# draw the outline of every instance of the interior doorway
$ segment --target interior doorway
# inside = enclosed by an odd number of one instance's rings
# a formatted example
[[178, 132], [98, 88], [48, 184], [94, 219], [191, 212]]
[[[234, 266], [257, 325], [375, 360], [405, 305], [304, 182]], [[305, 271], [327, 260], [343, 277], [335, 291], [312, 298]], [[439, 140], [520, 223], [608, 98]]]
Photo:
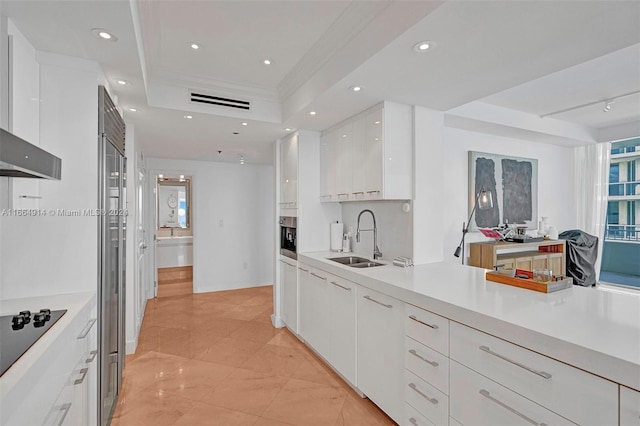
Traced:
[[193, 293], [193, 237], [191, 176], [180, 175], [158, 174], [156, 178], [156, 256], [157, 278], [156, 297], [160, 298], [186, 295]]

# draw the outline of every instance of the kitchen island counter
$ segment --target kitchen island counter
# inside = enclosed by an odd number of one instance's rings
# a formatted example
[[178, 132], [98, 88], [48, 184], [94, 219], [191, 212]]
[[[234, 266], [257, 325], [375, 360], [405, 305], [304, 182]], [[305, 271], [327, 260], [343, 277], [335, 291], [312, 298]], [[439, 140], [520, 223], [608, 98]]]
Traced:
[[640, 293], [636, 295], [632, 291], [574, 286], [558, 292], [546, 294], [487, 281], [484, 276], [486, 270], [449, 262], [441, 262], [405, 268], [388, 265], [363, 269], [356, 269], [328, 260], [329, 257], [338, 257], [334, 252], [299, 253], [298, 261], [337, 275], [361, 285], [440, 315], [457, 322], [503, 339], [623, 385], [640, 390]]

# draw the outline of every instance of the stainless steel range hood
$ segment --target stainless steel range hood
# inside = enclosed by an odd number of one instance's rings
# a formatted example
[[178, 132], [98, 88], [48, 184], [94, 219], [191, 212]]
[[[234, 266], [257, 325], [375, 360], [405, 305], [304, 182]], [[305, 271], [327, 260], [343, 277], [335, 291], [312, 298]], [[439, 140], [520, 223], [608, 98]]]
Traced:
[[61, 159], [22, 139], [0, 128], [0, 176], [31, 178], [39, 178], [61, 180]]

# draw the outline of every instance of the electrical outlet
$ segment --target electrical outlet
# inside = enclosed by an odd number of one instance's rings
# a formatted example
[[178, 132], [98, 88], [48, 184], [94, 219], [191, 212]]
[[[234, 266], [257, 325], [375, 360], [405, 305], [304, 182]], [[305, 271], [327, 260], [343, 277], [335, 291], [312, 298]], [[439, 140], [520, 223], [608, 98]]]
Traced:
[[248, 266], [247, 262], [243, 262], [243, 269], [244, 269], [246, 270]]

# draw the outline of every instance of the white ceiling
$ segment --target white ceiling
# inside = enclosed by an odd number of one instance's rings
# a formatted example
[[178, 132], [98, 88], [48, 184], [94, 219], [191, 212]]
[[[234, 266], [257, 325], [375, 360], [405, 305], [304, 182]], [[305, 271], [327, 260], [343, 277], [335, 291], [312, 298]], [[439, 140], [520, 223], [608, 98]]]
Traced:
[[[109, 80], [124, 79], [134, 84], [126, 87], [112, 85], [123, 107], [138, 107], [138, 113], [124, 112], [147, 156], [235, 161], [241, 152], [249, 162], [270, 163], [272, 141], [286, 134], [285, 127], [322, 130], [384, 99], [446, 111], [475, 101], [539, 115], [640, 90], [640, 2], [604, 1], [575, 2], [557, 1], [442, 1], [406, 2], [378, 1], [161, 1], [57, 0], [35, 1], [2, 0], [2, 13], [9, 17], [37, 49], [99, 61]], [[556, 115], [552, 118], [597, 129], [640, 121], [640, 94], [615, 101], [610, 112], [604, 113], [600, 104]], [[191, 104], [186, 97], [190, 88], [252, 101], [255, 108], [247, 112]], [[116, 43], [100, 41], [89, 32], [96, 27], [108, 29], [120, 38]], [[420, 40], [434, 40], [436, 48], [426, 53], [413, 53], [412, 46]], [[356, 83], [365, 89], [356, 94], [347, 89]], [[188, 47], [193, 41], [202, 46], [197, 52]], [[266, 57], [273, 61], [269, 67], [261, 63]], [[183, 118], [187, 112], [195, 117], [191, 121]], [[308, 115], [310, 109], [319, 112], [314, 118]]]

